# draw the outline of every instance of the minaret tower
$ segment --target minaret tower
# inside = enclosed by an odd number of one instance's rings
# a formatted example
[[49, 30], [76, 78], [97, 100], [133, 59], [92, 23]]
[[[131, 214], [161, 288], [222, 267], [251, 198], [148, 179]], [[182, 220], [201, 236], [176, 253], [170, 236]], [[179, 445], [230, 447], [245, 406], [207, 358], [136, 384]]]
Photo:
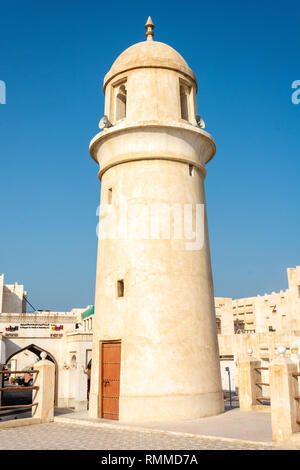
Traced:
[[[190, 419], [217, 414], [223, 412], [223, 397], [221, 384], [212, 275], [205, 203], [204, 179], [206, 174], [205, 165], [215, 154], [215, 141], [203, 128], [203, 123], [196, 115], [197, 80], [194, 74], [180, 54], [168, 45], [154, 40], [153, 23], [149, 16], [146, 25], [146, 40], [129, 47], [116, 60], [104, 79], [105, 115], [100, 122], [101, 131], [91, 141], [90, 152], [93, 159], [100, 165], [99, 178], [101, 182], [100, 232], [97, 264], [91, 386], [89, 412], [91, 417], [129, 421], [149, 421]], [[199, 229], [200, 239], [194, 246], [186, 228], [188, 212]], [[112, 213], [115, 221], [125, 221], [127, 237], [118, 230], [112, 236], [113, 224], [108, 221]], [[164, 224], [170, 220], [170, 234]], [[171, 216], [166, 215], [170, 208]]]

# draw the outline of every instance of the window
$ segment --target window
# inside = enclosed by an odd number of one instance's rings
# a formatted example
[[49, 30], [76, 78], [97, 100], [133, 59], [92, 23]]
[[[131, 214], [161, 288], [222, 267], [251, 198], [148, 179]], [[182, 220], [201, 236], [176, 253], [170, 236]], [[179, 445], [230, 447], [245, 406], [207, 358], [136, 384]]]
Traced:
[[180, 100], [181, 114], [181, 118], [187, 121], [189, 120], [189, 106], [190, 92], [191, 88], [186, 85], [182, 84], [180, 84]]
[[117, 283], [117, 296], [120, 297], [124, 297], [124, 280], [118, 280]]
[[126, 116], [126, 99], [127, 93], [125, 85], [125, 83], [123, 83], [115, 88], [115, 120], [117, 121], [125, 118]]
[[282, 328], [286, 328], [287, 327], [286, 316], [287, 315], [282, 315]]

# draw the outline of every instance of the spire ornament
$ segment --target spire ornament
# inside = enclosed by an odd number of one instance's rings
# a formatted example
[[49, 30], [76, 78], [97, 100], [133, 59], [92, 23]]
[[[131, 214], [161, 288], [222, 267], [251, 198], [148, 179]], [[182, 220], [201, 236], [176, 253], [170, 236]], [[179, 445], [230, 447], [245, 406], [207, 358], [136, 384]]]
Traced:
[[148, 41], [152, 41], [153, 39], [154, 34], [153, 29], [154, 29], [154, 25], [150, 16], [149, 16], [145, 25], [145, 27], [147, 30], [145, 34], [146, 36]]

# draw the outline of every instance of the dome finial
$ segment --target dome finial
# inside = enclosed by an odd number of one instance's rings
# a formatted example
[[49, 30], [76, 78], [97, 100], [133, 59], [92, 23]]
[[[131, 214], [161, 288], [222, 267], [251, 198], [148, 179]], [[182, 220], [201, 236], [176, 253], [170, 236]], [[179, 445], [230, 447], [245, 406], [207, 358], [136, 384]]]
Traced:
[[150, 16], [149, 16], [146, 23], [145, 27], [147, 30], [145, 34], [147, 38], [148, 42], [150, 40], [153, 40], [154, 32], [153, 33], [154, 25]]

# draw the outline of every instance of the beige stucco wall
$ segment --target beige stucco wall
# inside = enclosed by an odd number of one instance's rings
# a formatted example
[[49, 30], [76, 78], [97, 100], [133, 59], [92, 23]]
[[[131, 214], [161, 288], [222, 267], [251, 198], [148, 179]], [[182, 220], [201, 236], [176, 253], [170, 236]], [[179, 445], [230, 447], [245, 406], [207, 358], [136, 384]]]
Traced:
[[276, 332], [260, 333], [244, 334], [222, 335], [218, 335], [218, 339], [220, 355], [225, 357], [232, 355], [235, 361], [242, 359], [245, 356], [247, 356], [247, 351], [250, 347], [253, 351], [253, 356], [261, 360], [265, 360], [267, 362], [272, 360], [277, 354], [276, 350], [279, 345], [284, 345], [287, 349], [287, 355], [289, 355], [291, 346], [298, 345], [300, 352], [300, 331], [291, 331], [289, 332]]
[[4, 273], [0, 277], [0, 313], [4, 312], [5, 313], [21, 313], [26, 312], [26, 303], [24, 299], [24, 295], [26, 297], [27, 293], [24, 290], [24, 286], [17, 283], [13, 284], [4, 284]]
[[25, 294], [24, 290], [24, 286], [16, 284], [11, 285], [3, 285], [3, 301], [2, 306], [3, 312], [9, 313], [7, 312], [22, 313], [24, 310], [24, 304], [23, 295]]
[[[261, 367], [268, 367], [270, 362], [278, 356], [277, 347], [283, 344], [287, 349], [286, 354], [287, 358], [291, 356], [291, 348], [297, 346], [300, 354], [300, 330], [297, 331], [271, 332], [242, 334], [222, 335], [218, 335], [218, 339], [221, 362], [221, 370], [223, 389], [228, 381], [228, 377], [224, 366], [231, 366], [231, 373], [233, 388], [238, 387], [238, 375], [236, 366], [237, 362], [249, 357], [247, 350], [252, 349], [252, 357], [256, 358], [261, 361]], [[262, 371], [261, 376], [262, 382], [269, 383], [269, 371]], [[264, 397], [269, 395], [269, 391], [267, 387], [262, 387]]]
[[[205, 245], [201, 251], [185, 251], [182, 241], [159, 240], [153, 241], [120, 241], [102, 240], [99, 247], [94, 326], [94, 350], [93, 365], [98, 363], [99, 340], [122, 339], [120, 419], [132, 419], [136, 412], [142, 415], [142, 407], [145, 418], [157, 417], [153, 409], [156, 398], [160, 400], [159, 414], [162, 418], [169, 418], [174, 405], [163, 402], [163, 397], [170, 401], [184, 402], [186, 397], [191, 403], [188, 412], [213, 414], [216, 410], [201, 404], [203, 396], [210, 397], [215, 394], [214, 403], [218, 403], [218, 363], [214, 309], [212, 300], [212, 282], [207, 233]], [[166, 203], [183, 200], [187, 202], [204, 202], [203, 177], [198, 172], [191, 183], [186, 165], [161, 161], [149, 161], [117, 166], [105, 174], [102, 180], [102, 195], [104, 199], [106, 187], [112, 186], [117, 195], [126, 195], [127, 201], [162, 201]], [[116, 283], [118, 279], [125, 279], [125, 298], [116, 298]], [[197, 409], [193, 403], [193, 397], [199, 404]], [[96, 374], [93, 367], [94, 387]], [[204, 363], [210, 371], [208, 375]]]

